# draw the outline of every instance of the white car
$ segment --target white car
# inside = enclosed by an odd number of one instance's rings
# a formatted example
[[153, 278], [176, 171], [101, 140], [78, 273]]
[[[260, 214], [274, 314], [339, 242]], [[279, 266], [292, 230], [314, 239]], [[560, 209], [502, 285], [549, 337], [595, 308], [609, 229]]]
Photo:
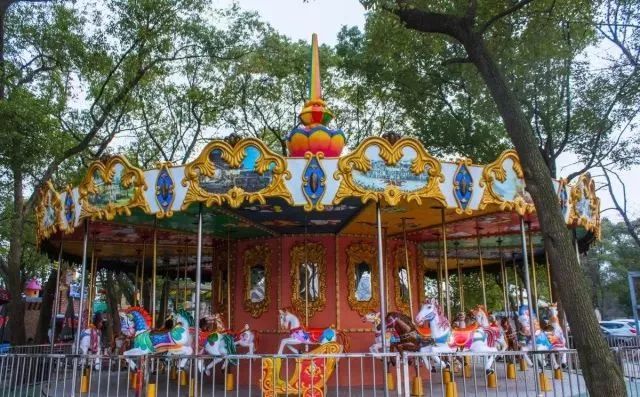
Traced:
[[613, 320], [609, 321], [601, 321], [600, 324], [601, 327], [607, 330], [610, 336], [626, 336], [628, 337], [637, 335], [637, 331], [635, 327], [635, 322], [630, 322], [627, 320]]

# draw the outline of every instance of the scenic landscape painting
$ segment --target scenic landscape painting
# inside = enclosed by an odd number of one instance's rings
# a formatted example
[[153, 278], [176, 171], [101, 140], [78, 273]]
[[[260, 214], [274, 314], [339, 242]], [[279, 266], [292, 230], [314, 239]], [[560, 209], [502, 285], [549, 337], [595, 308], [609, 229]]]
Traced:
[[[257, 192], [267, 187], [271, 183], [272, 177], [272, 172], [268, 171], [262, 174], [255, 171], [256, 167], [256, 162], [259, 158], [261, 154], [257, 147], [249, 146], [245, 149], [244, 158], [239, 168], [230, 168], [228, 163], [222, 157], [222, 151], [218, 149], [212, 150], [209, 155], [209, 159], [215, 166], [214, 176], [201, 176], [199, 181], [202, 188], [209, 193], [222, 194], [227, 192], [234, 187], [238, 187], [248, 192]], [[276, 165], [272, 162], [271, 167]]]
[[124, 170], [124, 166], [120, 164], [116, 164], [114, 167], [114, 175], [111, 182], [106, 184], [99, 171], [94, 172], [93, 181], [96, 192], [88, 195], [88, 200], [91, 205], [98, 208], [104, 207], [110, 203], [116, 206], [121, 206], [130, 202], [134, 194], [134, 188], [132, 187], [126, 188], [122, 186], [122, 178]]

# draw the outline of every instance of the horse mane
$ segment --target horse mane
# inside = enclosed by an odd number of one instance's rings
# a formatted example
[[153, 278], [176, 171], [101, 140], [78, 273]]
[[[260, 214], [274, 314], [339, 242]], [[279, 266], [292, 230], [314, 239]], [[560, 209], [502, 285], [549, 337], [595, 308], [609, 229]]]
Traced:
[[145, 322], [147, 327], [150, 328], [151, 326], [152, 320], [150, 315], [143, 307], [137, 306], [133, 306], [126, 309], [125, 310], [126, 313], [138, 313], [142, 318]]
[[436, 316], [437, 314], [439, 320], [438, 325], [439, 327], [443, 328], [447, 327], [451, 327], [451, 325], [449, 320], [445, 315], [443, 311], [443, 309], [439, 302], [435, 300], [434, 304], [436, 308]]
[[185, 318], [188, 322], [187, 327], [193, 327], [195, 324], [193, 316], [183, 308], [179, 308], [181, 309], [177, 310], [176, 314], [180, 315], [180, 316]]

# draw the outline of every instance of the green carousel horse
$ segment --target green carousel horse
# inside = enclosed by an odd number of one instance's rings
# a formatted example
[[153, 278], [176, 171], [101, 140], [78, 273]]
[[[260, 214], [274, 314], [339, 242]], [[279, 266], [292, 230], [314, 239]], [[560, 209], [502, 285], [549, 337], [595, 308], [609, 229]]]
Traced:
[[[182, 309], [178, 310], [174, 315], [175, 319], [174, 326], [171, 330], [151, 330], [151, 318], [147, 311], [140, 307], [131, 307], [127, 309], [119, 312], [121, 323], [121, 330], [124, 335], [133, 339], [133, 348], [122, 353], [126, 357], [131, 357], [142, 356], [152, 354], [163, 354], [180, 356], [187, 356], [193, 354], [192, 339], [190, 329], [194, 324], [193, 318], [191, 314]], [[179, 360], [178, 367], [179, 370], [183, 369], [188, 359], [184, 357]], [[136, 365], [132, 359], [126, 358], [128, 364], [131, 371], [136, 370]]]

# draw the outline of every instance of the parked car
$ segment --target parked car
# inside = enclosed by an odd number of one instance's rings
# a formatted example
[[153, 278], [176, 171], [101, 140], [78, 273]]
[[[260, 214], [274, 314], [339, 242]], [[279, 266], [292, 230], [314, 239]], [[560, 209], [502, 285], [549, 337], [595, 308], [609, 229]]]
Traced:
[[637, 331], [635, 327], [635, 324], [631, 324], [627, 321], [620, 321], [613, 320], [609, 321], [601, 321], [600, 326], [608, 331], [610, 336], [625, 336], [629, 337], [637, 335]]

